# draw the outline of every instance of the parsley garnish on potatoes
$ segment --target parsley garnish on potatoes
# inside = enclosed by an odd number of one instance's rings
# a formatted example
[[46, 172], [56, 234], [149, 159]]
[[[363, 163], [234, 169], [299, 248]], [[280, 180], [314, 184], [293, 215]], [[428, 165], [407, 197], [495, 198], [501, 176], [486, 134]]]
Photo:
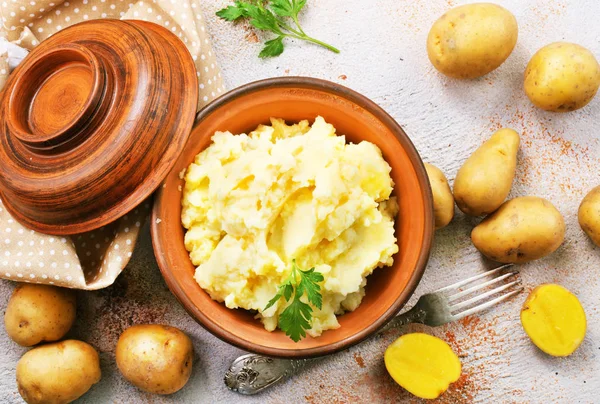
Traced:
[[[319, 283], [325, 279], [320, 272], [315, 271], [314, 267], [308, 270], [304, 271], [298, 268], [294, 259], [292, 266], [292, 270], [287, 280], [278, 287], [278, 292], [268, 303], [263, 311], [267, 310], [275, 304], [283, 297], [287, 303], [291, 298], [291, 302], [280, 315], [279, 320], [279, 328], [296, 343], [306, 336], [305, 330], [310, 329], [313, 309], [311, 305], [319, 309], [322, 309], [322, 301], [321, 288]], [[306, 299], [308, 303], [301, 301], [302, 295], [306, 295]]]

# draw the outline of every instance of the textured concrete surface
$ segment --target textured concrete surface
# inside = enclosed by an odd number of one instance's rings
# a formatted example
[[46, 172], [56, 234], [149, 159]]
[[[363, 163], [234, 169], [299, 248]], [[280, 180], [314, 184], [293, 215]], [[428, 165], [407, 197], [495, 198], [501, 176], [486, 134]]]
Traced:
[[[517, 176], [511, 196], [536, 195], [550, 199], [564, 215], [568, 229], [565, 243], [553, 256], [522, 266], [522, 281], [528, 291], [542, 282], [558, 282], [580, 296], [588, 317], [588, 333], [582, 347], [569, 358], [550, 358], [530, 344], [519, 323], [518, 312], [526, 294], [483, 315], [437, 329], [415, 326], [390, 332], [322, 362], [283, 385], [250, 399], [227, 391], [221, 379], [230, 362], [242, 352], [213, 337], [190, 319], [165, 287], [152, 256], [147, 228], [128, 268], [113, 287], [97, 292], [81, 293], [78, 323], [70, 335], [90, 342], [101, 351], [103, 378], [81, 401], [86, 402], [164, 402], [257, 403], [410, 402], [417, 401], [393, 383], [385, 371], [382, 356], [386, 346], [403, 332], [422, 330], [448, 340], [462, 358], [464, 376], [438, 401], [447, 403], [468, 402], [598, 402], [597, 392], [600, 387], [600, 313], [598, 309], [600, 250], [590, 243], [577, 224], [577, 208], [586, 191], [600, 183], [600, 136], [595, 124], [600, 118], [600, 96], [582, 111], [559, 115], [533, 109], [521, 90], [522, 73], [530, 56], [543, 45], [560, 39], [583, 44], [600, 57], [600, 2], [593, 0], [498, 0], [516, 15], [520, 29], [518, 45], [508, 61], [494, 72], [478, 80], [461, 82], [440, 76], [427, 61], [424, 43], [430, 24], [449, 7], [466, 2], [439, 0], [310, 0], [302, 18], [306, 31], [341, 48], [342, 54], [335, 55], [315, 46], [291, 42], [282, 57], [266, 61], [258, 60], [259, 45], [254, 34], [243, 24], [233, 26], [216, 20], [212, 14], [227, 1], [206, 1], [203, 5], [227, 86], [231, 88], [256, 79], [284, 75], [314, 76], [342, 83], [372, 98], [394, 116], [412, 138], [424, 159], [440, 167], [451, 180], [466, 157], [499, 126], [511, 126], [523, 135]], [[148, 322], [168, 323], [182, 328], [193, 338], [196, 354], [192, 378], [183, 390], [169, 397], [150, 396], [128, 385], [115, 370], [113, 349], [120, 332], [131, 324]], [[470, 243], [469, 234], [476, 221], [459, 214], [449, 227], [437, 233], [430, 263], [416, 294], [422, 294], [489, 267]], [[0, 402], [21, 403], [14, 379], [15, 364], [24, 350], [12, 343], [1, 329], [0, 334]], [[0, 307], [4, 308], [14, 284], [6, 281], [0, 283]]]

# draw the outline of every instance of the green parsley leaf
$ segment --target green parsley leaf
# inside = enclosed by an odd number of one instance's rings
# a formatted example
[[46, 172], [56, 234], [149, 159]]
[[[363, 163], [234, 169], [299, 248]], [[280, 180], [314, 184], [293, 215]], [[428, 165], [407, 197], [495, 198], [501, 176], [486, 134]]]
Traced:
[[302, 10], [305, 5], [307, 0], [292, 0], [293, 6], [293, 11], [296, 15]]
[[280, 300], [281, 297], [284, 297], [286, 301], [289, 301], [294, 290], [294, 289], [292, 285], [289, 281], [279, 286], [277, 294], [269, 301], [267, 305], [263, 310], [264, 311], [265, 311], [271, 307]]
[[265, 42], [265, 45], [259, 55], [260, 58], [274, 57], [279, 55], [283, 52], [284, 48], [283, 40], [284, 36], [280, 36], [272, 40]]
[[284, 17], [292, 17], [295, 13], [293, 4], [288, 0], [271, 0], [270, 7], [273, 12], [278, 15]]
[[291, 283], [289, 282], [284, 285], [283, 295], [286, 301], [289, 301], [294, 291], [294, 289]]
[[300, 271], [302, 274], [300, 283], [298, 286], [298, 288], [300, 295], [306, 294], [309, 303], [321, 310], [322, 306], [322, 301], [321, 288], [318, 282], [322, 282], [324, 279], [322, 274], [318, 272], [315, 272], [315, 268], [311, 268], [310, 270], [304, 271]]
[[244, 10], [236, 5], [232, 5], [218, 11], [217, 11], [216, 15], [221, 18], [228, 21], [234, 21], [244, 16]]
[[284, 48], [283, 42], [284, 38], [294, 38], [310, 42], [326, 48], [336, 53], [340, 53], [338, 49], [328, 44], [307, 35], [300, 25], [298, 17], [299, 12], [303, 9], [306, 4], [306, 0], [236, 0], [233, 5], [218, 11], [217, 16], [228, 21], [235, 21], [241, 18], [247, 18], [250, 24], [257, 29], [273, 33], [278, 36], [274, 39], [268, 40], [258, 56], [262, 58], [277, 56], [283, 52]]
[[[283, 331], [293, 340], [297, 342], [306, 336], [305, 330], [310, 329], [313, 309], [311, 305], [319, 309], [322, 309], [322, 299], [320, 282], [324, 280], [323, 275], [316, 271], [314, 267], [305, 271], [299, 269], [294, 259], [292, 263], [292, 268], [287, 280], [278, 287], [278, 292], [268, 303], [263, 311], [267, 310], [284, 297], [286, 301], [292, 301], [288, 305], [281, 313], [279, 317], [279, 328]], [[306, 303], [301, 300], [306, 293]]]
[[277, 33], [281, 33], [278, 23], [275, 17], [271, 11], [267, 9], [257, 6], [248, 4], [244, 6], [245, 12], [250, 19], [250, 24], [259, 29], [273, 32]]
[[295, 343], [306, 336], [306, 330], [311, 328], [310, 321], [312, 317], [312, 308], [307, 304], [300, 300], [301, 295], [298, 294], [298, 290], [296, 290], [295, 298], [292, 301], [280, 315], [279, 320], [279, 326]]
[[281, 289], [268, 303], [266, 307], [262, 310], [264, 311], [268, 310], [271, 307], [281, 299], [282, 296]]

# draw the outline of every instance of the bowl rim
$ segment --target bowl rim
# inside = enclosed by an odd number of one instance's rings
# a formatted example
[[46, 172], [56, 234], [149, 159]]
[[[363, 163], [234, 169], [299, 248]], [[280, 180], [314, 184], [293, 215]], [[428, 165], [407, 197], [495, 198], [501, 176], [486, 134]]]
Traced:
[[416, 266], [406, 286], [386, 312], [371, 324], [353, 335], [342, 340], [325, 346], [293, 350], [280, 348], [265, 347], [239, 337], [213, 323], [191, 302], [168, 269], [168, 263], [159, 239], [158, 214], [162, 203], [163, 189], [161, 186], [155, 194], [151, 222], [151, 235], [154, 254], [165, 282], [172, 293], [191, 317], [205, 329], [221, 340], [244, 350], [272, 357], [287, 358], [309, 358], [329, 355], [349, 348], [361, 342], [377, 332], [398, 314], [413, 294], [422, 277], [427, 265], [432, 247], [434, 230], [433, 196], [423, 161], [411, 140], [398, 123], [381, 107], [365, 96], [344, 86], [326, 80], [309, 77], [295, 76], [287, 76], [264, 79], [248, 83], [229, 91], [212, 101], [197, 113], [194, 127], [205, 118], [237, 98], [263, 89], [297, 87], [323, 91], [341, 96], [363, 108], [378, 118], [393, 132], [413, 163], [418, 181], [422, 186], [422, 197], [424, 205], [425, 219], [423, 239]]

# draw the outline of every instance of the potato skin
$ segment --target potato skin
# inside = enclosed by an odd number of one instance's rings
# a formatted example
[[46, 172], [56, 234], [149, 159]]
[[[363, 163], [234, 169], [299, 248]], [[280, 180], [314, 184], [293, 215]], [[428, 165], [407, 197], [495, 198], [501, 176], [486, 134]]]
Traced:
[[520, 138], [515, 130], [504, 128], [494, 133], [492, 137], [481, 146], [470, 156], [459, 170], [454, 181], [454, 198], [460, 210], [469, 215], [478, 216], [489, 214], [499, 208], [510, 192], [516, 169], [517, 155], [520, 142]]
[[600, 247], [600, 185], [591, 190], [584, 198], [579, 208], [578, 214], [578, 218], [580, 226], [595, 245]]
[[501, 6], [490, 3], [476, 3], [456, 7], [441, 16], [433, 25], [429, 33], [427, 41], [427, 48], [429, 59], [436, 69], [445, 75], [453, 78], [470, 79], [482, 76], [492, 71], [498, 67], [506, 60], [513, 50], [516, 44], [518, 35], [518, 27], [516, 19], [513, 14]]
[[533, 55], [526, 68], [524, 75], [524, 89], [531, 102], [538, 107], [547, 111], [564, 112], [572, 111], [584, 107], [593, 99], [600, 85], [600, 66], [592, 53], [585, 48], [577, 44], [562, 42], [556, 42], [543, 47]]
[[527, 196], [513, 199], [506, 202], [494, 213], [483, 220], [471, 233], [472, 242], [479, 251], [492, 260], [503, 263], [524, 263], [541, 258], [555, 251], [564, 242], [565, 230], [565, 222], [559, 211], [547, 200], [539, 197]]
[[32, 346], [44, 341], [56, 341], [62, 338], [70, 329], [75, 319], [76, 311], [76, 296], [73, 290], [46, 285], [28, 284], [20, 284], [15, 289], [8, 303], [4, 318], [7, 334], [18, 344], [24, 346]]
[[445, 227], [450, 223], [454, 216], [454, 201], [452, 193], [446, 177], [440, 169], [428, 163], [424, 163], [429, 179], [432, 191], [434, 208], [435, 226], [436, 230]]
[[73, 401], [85, 394], [101, 377], [101, 373], [98, 353], [93, 347], [86, 343], [74, 340], [67, 340], [36, 347], [24, 354], [17, 364], [16, 375], [19, 393], [27, 403], [61, 404]]
[[135, 325], [124, 331], [118, 341], [116, 349], [116, 360], [119, 370], [127, 380], [140, 389], [157, 394], [171, 394], [181, 389], [187, 382], [191, 374], [193, 355], [193, 347], [190, 338], [177, 328], [163, 325]]

